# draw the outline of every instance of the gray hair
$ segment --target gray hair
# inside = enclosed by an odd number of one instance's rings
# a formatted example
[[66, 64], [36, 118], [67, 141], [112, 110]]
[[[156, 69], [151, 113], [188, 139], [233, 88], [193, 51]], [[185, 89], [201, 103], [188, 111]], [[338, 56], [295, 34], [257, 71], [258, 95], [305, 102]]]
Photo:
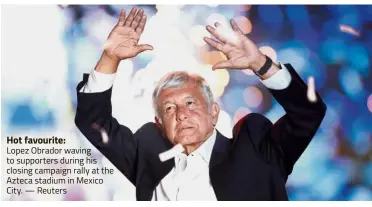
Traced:
[[200, 76], [195, 74], [191, 74], [187, 72], [181, 71], [176, 71], [167, 74], [160, 79], [155, 88], [152, 95], [153, 105], [155, 111], [155, 115], [159, 118], [159, 116], [158, 105], [157, 105], [159, 97], [162, 91], [168, 88], [174, 88], [181, 87], [185, 85], [190, 82], [196, 84], [200, 89], [207, 103], [208, 109], [209, 111], [214, 101], [214, 98], [210, 88], [208, 84], [203, 77]]

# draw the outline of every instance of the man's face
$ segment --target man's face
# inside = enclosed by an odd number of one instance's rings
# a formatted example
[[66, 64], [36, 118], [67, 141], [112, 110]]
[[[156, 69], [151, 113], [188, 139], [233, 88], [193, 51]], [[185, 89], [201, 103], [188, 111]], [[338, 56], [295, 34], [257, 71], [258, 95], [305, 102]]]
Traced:
[[208, 108], [208, 104], [202, 92], [198, 86], [189, 82], [188, 84], [178, 88], [169, 88], [162, 91], [158, 100], [158, 109], [160, 117], [162, 121], [162, 126], [167, 137], [173, 144], [192, 145], [202, 142], [212, 134], [214, 125], [216, 124], [218, 118], [219, 108], [215, 102], [209, 110]]

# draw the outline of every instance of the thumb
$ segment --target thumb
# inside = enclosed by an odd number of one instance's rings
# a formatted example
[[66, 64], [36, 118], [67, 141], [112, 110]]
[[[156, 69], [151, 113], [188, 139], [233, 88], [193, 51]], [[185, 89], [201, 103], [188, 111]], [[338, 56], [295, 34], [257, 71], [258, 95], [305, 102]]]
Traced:
[[233, 66], [229, 60], [224, 60], [226, 61], [221, 61], [217, 63], [214, 65], [213, 64], [212, 70], [223, 69], [227, 68], [231, 68]]
[[137, 45], [136, 48], [137, 52], [140, 53], [147, 50], [153, 50], [153, 46], [152, 46], [148, 44], [140, 44], [142, 45]]

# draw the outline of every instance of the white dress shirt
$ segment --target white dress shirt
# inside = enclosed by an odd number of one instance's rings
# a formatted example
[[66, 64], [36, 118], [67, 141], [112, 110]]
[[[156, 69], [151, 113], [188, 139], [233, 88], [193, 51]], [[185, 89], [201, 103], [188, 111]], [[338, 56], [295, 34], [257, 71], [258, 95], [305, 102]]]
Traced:
[[187, 156], [186, 154], [182, 153], [178, 154], [174, 159], [175, 163], [175, 167], [164, 177], [154, 191], [152, 199], [154, 201], [169, 201], [192, 200], [201, 200], [210, 201], [217, 200], [209, 178], [209, 164], [212, 151], [216, 138], [217, 131], [214, 129], [212, 135], [198, 148]]
[[[206, 200], [210, 201], [217, 200], [209, 176], [209, 164], [212, 151], [216, 138], [216, 129], [214, 129], [213, 134], [197, 149], [187, 156], [186, 154], [181, 153], [174, 158], [175, 163], [175, 167], [163, 178], [155, 189], [153, 193], [152, 201], [167, 201], [190, 200]], [[92, 93], [105, 91], [112, 87], [115, 78], [115, 74], [105, 74], [92, 70], [89, 76], [87, 84], [79, 91], [85, 93]], [[282, 69], [266, 80], [260, 80], [265, 86], [272, 89], [279, 90], [286, 88], [290, 83], [291, 77], [287, 68], [283, 64], [279, 63]]]

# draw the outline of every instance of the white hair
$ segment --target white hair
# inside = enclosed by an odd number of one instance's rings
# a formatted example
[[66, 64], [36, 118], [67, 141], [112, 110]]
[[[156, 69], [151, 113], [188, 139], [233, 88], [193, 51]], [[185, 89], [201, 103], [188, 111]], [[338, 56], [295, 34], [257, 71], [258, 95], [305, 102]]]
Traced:
[[214, 102], [214, 98], [210, 88], [208, 84], [203, 77], [199, 76], [201, 75], [192, 74], [182, 71], [175, 71], [177, 72], [172, 72], [167, 74], [160, 79], [155, 88], [152, 95], [153, 105], [155, 111], [155, 115], [159, 118], [158, 104], [158, 100], [160, 95], [162, 91], [168, 88], [174, 88], [181, 87], [185, 85], [190, 82], [196, 84], [196, 85], [201, 91], [207, 103], [208, 109], [209, 110]]

